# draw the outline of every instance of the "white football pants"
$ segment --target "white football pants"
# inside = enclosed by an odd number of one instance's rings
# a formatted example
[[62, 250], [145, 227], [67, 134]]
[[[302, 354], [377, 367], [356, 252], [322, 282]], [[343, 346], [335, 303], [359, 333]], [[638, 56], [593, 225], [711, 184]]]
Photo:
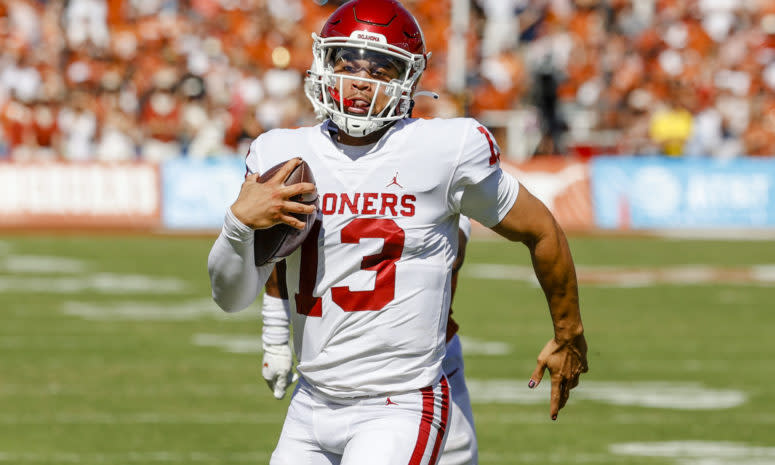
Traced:
[[380, 397], [364, 397], [352, 399], [334, 399], [323, 396], [301, 378], [294, 391], [279, 441], [269, 465], [435, 465], [443, 447], [450, 414], [450, 395], [448, 381], [443, 376], [435, 385], [404, 393]]
[[465, 382], [462, 350], [459, 338], [456, 334], [447, 345], [442, 367], [450, 385], [452, 405], [450, 415], [450, 425], [446, 433], [447, 439], [438, 465], [478, 465], [478, 448], [469, 393]]

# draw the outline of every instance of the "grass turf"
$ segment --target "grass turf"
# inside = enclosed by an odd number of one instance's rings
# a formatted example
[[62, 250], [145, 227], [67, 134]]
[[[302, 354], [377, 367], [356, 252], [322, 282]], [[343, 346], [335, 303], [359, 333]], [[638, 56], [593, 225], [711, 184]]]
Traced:
[[[267, 463], [281, 427], [288, 400], [274, 401], [259, 374], [259, 357], [254, 353], [232, 353], [215, 346], [194, 344], [199, 335], [227, 339], [256, 338], [261, 326], [255, 308], [238, 315], [221, 315], [213, 304], [209, 313], [206, 259], [213, 238], [77, 236], [24, 238], [6, 234], [0, 242], [0, 463], [80, 463], [84, 464], [189, 463]], [[573, 396], [556, 423], [548, 419], [548, 393], [534, 393], [540, 398], [532, 402], [487, 402], [487, 392], [478, 392], [474, 406], [482, 464], [549, 463], [682, 464], [775, 463], [773, 365], [775, 347], [771, 335], [775, 322], [773, 287], [759, 284], [660, 285], [637, 287], [581, 286], [580, 293], [589, 347], [591, 372], [582, 378], [582, 386], [620, 386], [662, 382], [701, 386], [709, 390], [742, 392], [746, 401], [731, 408], [687, 410]], [[475, 340], [507, 342], [510, 351], [502, 355], [466, 354], [466, 376], [473, 380], [507, 380], [525, 386], [534, 366], [534, 358], [552, 332], [545, 303], [539, 288], [519, 281], [482, 279], [463, 273], [454, 308], [463, 335]], [[775, 263], [775, 246], [769, 243], [584, 237], [570, 239], [576, 263], [587, 266], [656, 267], [687, 264], [733, 267]], [[614, 444], [695, 441], [733, 442], [746, 450], [710, 463], [689, 453], [657, 456], [618, 455], [611, 452]], [[466, 263], [529, 264], [526, 248], [501, 241], [472, 241]], [[127, 309], [148, 307], [150, 316], [113, 317], [117, 304]], [[186, 313], [191, 307], [206, 310]]]

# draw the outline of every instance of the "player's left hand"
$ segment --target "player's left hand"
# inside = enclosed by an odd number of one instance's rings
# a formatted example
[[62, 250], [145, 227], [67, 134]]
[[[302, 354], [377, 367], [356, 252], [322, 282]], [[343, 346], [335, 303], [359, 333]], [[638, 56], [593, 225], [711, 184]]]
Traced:
[[551, 380], [551, 392], [550, 413], [552, 420], [556, 420], [560, 409], [564, 407], [570, 395], [570, 390], [578, 385], [580, 374], [588, 372], [587, 353], [587, 342], [582, 334], [566, 342], [562, 343], [553, 338], [548, 342], [539, 354], [536, 368], [531, 376], [529, 387], [534, 388], [541, 382], [545, 369], [549, 369]]
[[262, 375], [274, 396], [278, 400], [284, 397], [289, 386], [298, 379], [298, 375], [293, 371], [293, 358], [289, 344], [272, 345], [274, 344], [264, 344], [263, 347], [264, 352], [262, 364]]

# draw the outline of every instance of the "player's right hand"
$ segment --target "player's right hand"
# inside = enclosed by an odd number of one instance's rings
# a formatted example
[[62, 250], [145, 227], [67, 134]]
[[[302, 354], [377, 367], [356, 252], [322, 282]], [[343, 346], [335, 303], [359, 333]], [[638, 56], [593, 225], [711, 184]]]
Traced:
[[309, 214], [315, 212], [315, 206], [292, 201], [288, 199], [300, 194], [311, 193], [315, 191], [315, 185], [311, 183], [301, 183], [285, 186], [284, 182], [289, 175], [301, 162], [301, 158], [293, 158], [287, 162], [267, 182], [257, 182], [259, 175], [254, 173], [246, 177], [237, 199], [231, 206], [231, 210], [235, 217], [244, 224], [254, 229], [265, 229], [280, 223], [284, 223], [298, 229], [303, 229], [305, 223], [294, 217], [291, 213]]
[[268, 344], [264, 344], [263, 347], [262, 375], [274, 396], [278, 400], [284, 397], [289, 386], [298, 379], [298, 375], [293, 372], [293, 358], [289, 344], [282, 344], [276, 345]]

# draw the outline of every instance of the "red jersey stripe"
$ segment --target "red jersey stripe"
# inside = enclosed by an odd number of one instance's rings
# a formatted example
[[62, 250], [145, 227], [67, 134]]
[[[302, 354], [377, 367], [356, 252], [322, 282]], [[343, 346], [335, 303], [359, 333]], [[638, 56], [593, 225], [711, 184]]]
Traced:
[[408, 465], [421, 465], [422, 460], [429, 438], [434, 416], [434, 393], [432, 387], [425, 387], [420, 390], [423, 398], [423, 408], [421, 420], [419, 428], [417, 441]]
[[446, 377], [442, 375], [441, 382], [441, 411], [440, 426], [436, 438], [429, 464], [430, 465], [435, 465], [447, 426], [449, 409], [449, 386]]

